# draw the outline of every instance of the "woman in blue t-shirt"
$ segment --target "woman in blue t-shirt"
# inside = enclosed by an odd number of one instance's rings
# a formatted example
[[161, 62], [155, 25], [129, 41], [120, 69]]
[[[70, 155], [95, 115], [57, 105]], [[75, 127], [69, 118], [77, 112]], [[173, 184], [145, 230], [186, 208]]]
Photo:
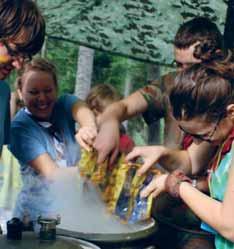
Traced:
[[[97, 131], [94, 115], [84, 102], [78, 100], [76, 96], [67, 94], [58, 98], [58, 86], [55, 68], [52, 64], [45, 60], [41, 59], [35, 59], [26, 65], [21, 75], [18, 80], [18, 89], [20, 97], [26, 106], [19, 111], [12, 122], [11, 129], [11, 140], [9, 148], [14, 155], [20, 162], [23, 185], [16, 202], [16, 206], [14, 212], [14, 216], [23, 219], [26, 217], [33, 221], [37, 220], [38, 216], [47, 216], [56, 214], [52, 204], [53, 197], [50, 192], [50, 182], [56, 176], [56, 172], [63, 170], [69, 166], [71, 170], [75, 170], [75, 166], [80, 156], [80, 150], [77, 140], [82, 147], [89, 148], [89, 147], [96, 135]], [[74, 129], [77, 122], [79, 126], [79, 130]]]

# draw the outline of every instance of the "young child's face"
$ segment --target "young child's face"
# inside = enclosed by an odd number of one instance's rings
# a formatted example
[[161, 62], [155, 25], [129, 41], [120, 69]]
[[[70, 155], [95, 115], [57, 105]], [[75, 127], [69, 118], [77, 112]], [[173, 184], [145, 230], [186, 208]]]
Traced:
[[46, 72], [40, 71], [29, 71], [23, 76], [21, 86], [20, 93], [25, 105], [34, 116], [43, 120], [48, 120], [52, 113], [55, 103], [57, 99], [57, 88], [53, 79], [52, 75]]

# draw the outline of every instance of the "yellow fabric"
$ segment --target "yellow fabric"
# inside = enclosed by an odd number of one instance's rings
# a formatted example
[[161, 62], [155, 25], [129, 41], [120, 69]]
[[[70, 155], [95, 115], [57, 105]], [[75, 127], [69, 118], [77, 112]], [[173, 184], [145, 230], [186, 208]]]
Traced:
[[0, 207], [3, 208], [11, 209], [14, 207], [16, 198], [19, 191], [20, 191], [22, 184], [20, 172], [20, 166], [17, 160], [8, 149], [6, 145], [3, 147], [2, 154], [0, 160], [1, 167], [3, 167], [3, 185], [1, 186], [0, 193]]
[[[124, 155], [121, 155], [115, 164], [112, 168], [108, 168], [108, 164], [106, 160], [103, 164], [98, 165], [96, 161], [97, 161], [97, 156], [96, 152], [89, 152], [82, 149], [81, 155], [81, 159], [78, 164], [80, 175], [88, 179], [95, 185], [99, 188], [103, 200], [106, 204], [107, 208], [111, 213], [115, 214], [116, 209], [120, 199], [124, 196], [126, 197], [126, 203], [124, 203], [125, 207], [127, 211], [124, 215], [124, 220], [128, 220], [132, 215], [136, 208], [136, 201], [143, 184], [147, 177], [147, 174], [140, 176], [136, 175], [136, 169], [140, 167], [140, 164], [134, 164], [128, 165], [125, 161]], [[152, 196], [150, 196], [146, 199], [147, 204], [143, 212], [143, 216], [140, 215], [141, 219], [148, 219], [151, 214], [152, 200]], [[153, 169], [151, 173], [156, 174], [160, 174], [160, 170]]]

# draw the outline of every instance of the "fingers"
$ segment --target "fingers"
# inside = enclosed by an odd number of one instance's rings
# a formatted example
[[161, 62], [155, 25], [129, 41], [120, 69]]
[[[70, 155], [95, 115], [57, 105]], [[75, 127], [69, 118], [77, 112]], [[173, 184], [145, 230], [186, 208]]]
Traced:
[[82, 133], [82, 135], [85, 137], [83, 138], [93, 142], [97, 135], [97, 130], [95, 128], [91, 127], [84, 127], [80, 129]]
[[152, 197], [155, 198], [162, 192], [162, 190], [158, 188], [156, 188], [152, 193]]
[[149, 185], [141, 191], [140, 196], [141, 198], [145, 198], [149, 196], [150, 195], [152, 195], [153, 198], [157, 197], [162, 191], [162, 189], [151, 185]]
[[104, 136], [107, 134], [103, 134], [103, 130], [101, 135], [99, 131], [99, 133], [96, 138], [93, 144], [93, 147], [97, 150], [98, 154], [97, 162], [99, 163], [103, 163], [110, 155], [110, 163], [114, 164], [113, 163], [115, 160], [118, 154], [119, 148], [119, 136], [116, 136], [112, 137], [108, 135], [109, 136]]
[[126, 158], [125, 158], [127, 162], [131, 161], [136, 158], [140, 156], [141, 155], [140, 152], [139, 147], [134, 147], [132, 151], [131, 152], [127, 154]]
[[148, 160], [146, 161], [145, 161], [143, 165], [137, 170], [137, 175], [140, 176], [144, 174], [152, 167], [153, 163], [152, 161]]
[[101, 141], [98, 135], [93, 144], [93, 146], [96, 150], [98, 152], [97, 163], [103, 163], [107, 157], [110, 152], [110, 147], [106, 146], [105, 140], [104, 142], [103, 138]]
[[112, 165], [113, 165], [116, 160], [117, 157], [119, 153], [119, 148], [117, 148], [119, 147], [115, 148], [111, 155], [109, 164]]
[[97, 163], [103, 163], [107, 157], [109, 153], [107, 150], [105, 151], [98, 151], [98, 154]]
[[158, 176], [156, 175], [148, 185], [141, 191], [140, 196], [143, 198], [149, 196], [150, 194], [154, 197], [157, 197], [161, 192], [165, 191], [165, 182], [168, 175], [166, 174], [165, 174]]
[[76, 135], [76, 138], [81, 147], [85, 149], [86, 150], [90, 151], [92, 147], [93, 142], [97, 135], [97, 132], [95, 128], [91, 127], [81, 127]]
[[150, 184], [148, 185], [141, 191], [140, 196], [142, 198], [144, 198], [148, 196], [152, 193], [156, 191], [157, 187], [155, 185], [155, 180], [152, 180]]
[[76, 134], [76, 139], [82, 148], [83, 148], [88, 151], [91, 151], [92, 147], [87, 143], [84, 143], [86, 142], [82, 139], [77, 135]]

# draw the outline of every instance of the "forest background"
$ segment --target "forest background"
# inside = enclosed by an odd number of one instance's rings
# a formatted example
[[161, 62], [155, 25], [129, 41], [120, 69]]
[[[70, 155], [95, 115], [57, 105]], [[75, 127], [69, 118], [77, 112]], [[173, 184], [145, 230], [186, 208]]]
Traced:
[[[126, 96], [155, 79], [168, 72], [175, 70], [173, 60], [173, 40], [178, 27], [184, 22], [196, 16], [207, 16], [218, 25], [223, 33], [226, 15], [227, 1], [221, 0], [132, 0], [48, 0], [38, 0], [37, 2], [46, 18], [47, 25], [46, 40], [39, 56], [46, 58], [54, 62], [57, 68], [60, 89], [58, 94], [73, 93], [84, 100], [91, 86], [101, 83], [108, 83], [114, 86], [122, 95]], [[128, 133], [135, 139], [137, 144], [154, 143], [160, 143], [163, 135], [163, 120], [148, 127], [140, 117], [127, 122]], [[13, 89], [16, 75], [12, 75], [9, 80]]]

